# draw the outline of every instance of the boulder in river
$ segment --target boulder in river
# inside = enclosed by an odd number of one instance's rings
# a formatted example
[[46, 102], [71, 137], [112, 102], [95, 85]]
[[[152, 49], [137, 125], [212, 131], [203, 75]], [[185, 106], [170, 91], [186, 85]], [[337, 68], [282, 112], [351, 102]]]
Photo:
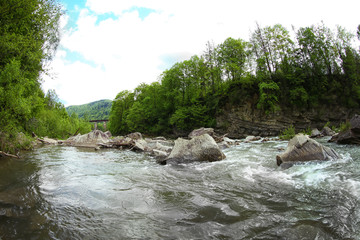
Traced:
[[313, 129], [312, 129], [310, 137], [312, 138], [316, 138], [321, 137], [322, 134], [321, 133], [317, 128]]
[[172, 163], [189, 163], [193, 162], [198, 161], [202, 162], [203, 161], [211, 162], [220, 160], [225, 159], [225, 156], [218, 146], [213, 138], [208, 134], [204, 134], [199, 136], [194, 136], [191, 140], [187, 140], [180, 138], [175, 141], [175, 145], [172, 150], [169, 156], [164, 160], [160, 162], [161, 164]]
[[328, 127], [324, 127], [321, 132], [321, 135], [324, 136], [334, 136], [336, 134], [333, 130]]
[[247, 136], [244, 141], [245, 142], [247, 143], [260, 140], [262, 138], [259, 136]]
[[340, 134], [335, 135], [331, 138], [330, 142], [335, 142], [341, 144], [360, 144], [360, 115], [355, 115], [350, 121], [350, 128], [346, 130], [339, 133]]
[[322, 161], [327, 160], [338, 159], [339, 155], [331, 148], [324, 146], [316, 141], [303, 134], [298, 134], [289, 141], [287, 148], [284, 153], [280, 154], [276, 156], [277, 166], [288, 167], [295, 163], [300, 162], [314, 161], [315, 160]]
[[110, 141], [109, 135], [99, 130], [95, 130], [91, 132], [83, 135], [77, 134], [79, 135], [75, 136], [71, 137], [64, 141], [64, 145], [67, 145], [79, 147], [84, 147], [97, 148], [102, 145], [109, 143]]

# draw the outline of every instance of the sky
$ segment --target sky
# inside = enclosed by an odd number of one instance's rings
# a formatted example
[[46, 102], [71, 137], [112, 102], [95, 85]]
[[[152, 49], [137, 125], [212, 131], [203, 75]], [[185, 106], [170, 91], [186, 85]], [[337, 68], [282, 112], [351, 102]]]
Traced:
[[201, 55], [204, 51], [208, 40], [216, 45], [220, 44], [229, 37], [249, 40], [250, 33], [255, 29], [257, 22], [262, 27], [281, 24], [291, 32], [293, 26], [297, 28], [318, 24], [323, 21], [326, 26], [334, 29], [339, 25], [354, 33], [360, 22], [360, 17], [358, 13], [360, 6], [360, 0], [304, 0], [300, 1], [280, 0], [132, 0], [58, 0], [66, 12], [61, 20], [61, 39], [59, 47], [53, 60], [48, 66], [49, 74], [43, 77], [43, 88], [46, 93], [50, 89], [54, 89], [62, 103], [66, 106], [83, 104], [103, 99], [113, 100], [120, 91], [127, 90], [133, 90], [141, 83], [151, 83], [159, 80], [162, 72], [177, 62], [189, 59], [192, 55]]

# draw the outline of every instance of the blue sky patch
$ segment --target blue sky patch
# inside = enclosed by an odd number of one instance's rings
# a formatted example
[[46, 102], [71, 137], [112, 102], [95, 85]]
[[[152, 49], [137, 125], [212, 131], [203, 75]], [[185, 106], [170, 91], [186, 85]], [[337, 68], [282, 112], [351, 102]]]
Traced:
[[138, 11], [139, 15], [139, 17], [143, 20], [150, 14], [154, 12], [156, 12], [156, 10], [148, 8], [142, 7], [134, 7], [136, 6], [132, 7], [128, 10], [124, 12], [129, 12]]
[[96, 15], [97, 19], [96, 23], [94, 24], [98, 25], [101, 22], [108, 19], [112, 19], [114, 20], [118, 19], [118, 15], [117, 17], [114, 13], [106, 13], [104, 14], [100, 14]]
[[[64, 6], [66, 14], [69, 16], [69, 20], [67, 26], [65, 27], [69, 29], [72, 28], [76, 28], [76, 24], [78, 20], [79, 16], [81, 10], [86, 8], [86, 4], [87, 0], [61, 0], [63, 6]], [[157, 11], [149, 8], [141, 7], [134, 6], [129, 9], [124, 11], [124, 13], [129, 12], [137, 11], [139, 15], [139, 17], [143, 20], [152, 13]], [[96, 15], [97, 19], [96, 23], [97, 25], [102, 21], [109, 19], [113, 19], [114, 20], [119, 19], [117, 15], [111, 12], [103, 14], [98, 14]]]
[[97, 64], [94, 62], [87, 59], [81, 54], [80, 53], [75, 51], [71, 51], [67, 49], [61, 49], [66, 51], [66, 55], [65, 60], [67, 62], [74, 62], [78, 61], [88, 65], [94, 68], [97, 67]]

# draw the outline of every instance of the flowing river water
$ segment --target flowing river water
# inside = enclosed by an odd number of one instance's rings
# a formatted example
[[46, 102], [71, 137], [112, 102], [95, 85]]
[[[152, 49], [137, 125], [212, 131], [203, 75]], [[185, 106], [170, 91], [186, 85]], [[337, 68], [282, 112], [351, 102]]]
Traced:
[[334, 148], [341, 156], [340, 160], [297, 165], [285, 170], [277, 167], [275, 158], [282, 148], [286, 148], [287, 142], [279, 141], [244, 143], [225, 150], [226, 159], [219, 162], [159, 166], [154, 159], [143, 154], [113, 149], [96, 151], [78, 148], [57, 146], [44, 147], [25, 153], [22, 159], [0, 158], [0, 239], [257, 239], [360, 239], [360, 148], [356, 146], [330, 144], [323, 140], [324, 144]]

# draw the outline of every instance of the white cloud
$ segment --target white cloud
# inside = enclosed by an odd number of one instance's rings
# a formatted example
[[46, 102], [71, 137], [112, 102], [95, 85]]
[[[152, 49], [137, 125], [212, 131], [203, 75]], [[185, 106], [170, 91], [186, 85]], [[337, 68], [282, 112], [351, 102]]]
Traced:
[[[290, 30], [291, 24], [299, 27], [318, 23], [323, 19], [326, 25], [338, 24], [355, 30], [358, 23], [354, 20], [360, 5], [357, 1], [344, 1], [339, 5], [338, 1], [314, 1], [307, 0], [293, 4], [284, 0], [270, 1], [260, 0], [248, 1], [226, 0], [219, 1], [185, 0], [178, 1], [160, 0], [87, 0], [86, 8], [82, 9], [75, 26], [64, 34], [61, 43], [61, 48], [52, 64], [53, 71], [57, 76], [54, 80], [46, 79], [43, 89], [55, 88], [60, 98], [66, 101], [67, 105], [80, 104], [104, 98], [114, 99], [116, 94], [122, 90], [132, 90], [141, 82], [154, 82], [164, 69], [171, 66], [164, 59], [172, 58], [178, 61], [184, 60], [195, 54], [200, 54], [204, 51], [206, 42], [213, 40], [217, 45], [229, 37], [248, 39], [250, 29], [254, 29], [256, 20], [263, 26], [281, 23]], [[143, 19], [133, 7], [143, 7], [156, 10]], [[71, 53], [76, 53], [84, 58], [71, 63], [67, 57]], [[98, 14], [113, 13], [116, 17], [100, 21]], [[341, 17], [341, 11], [348, 11]]]

